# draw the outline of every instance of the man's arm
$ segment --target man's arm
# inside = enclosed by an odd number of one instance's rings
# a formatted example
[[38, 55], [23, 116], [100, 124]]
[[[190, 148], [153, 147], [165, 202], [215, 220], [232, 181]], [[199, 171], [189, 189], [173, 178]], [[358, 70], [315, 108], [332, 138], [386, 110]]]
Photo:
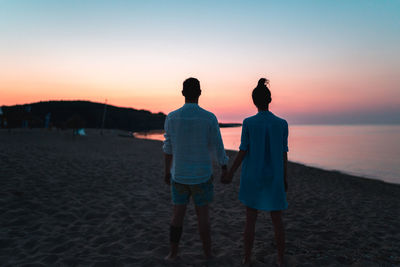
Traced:
[[232, 166], [229, 171], [225, 180], [225, 183], [229, 183], [233, 180], [233, 176], [237, 169], [238, 169], [247, 153], [247, 151], [249, 148], [249, 137], [248, 130], [246, 122], [246, 120], [244, 120], [242, 125], [241, 142], [240, 146], [239, 147], [239, 151], [236, 157]]
[[286, 193], [288, 189], [287, 176], [287, 165], [288, 161], [287, 152], [284, 152], [283, 158], [284, 172], [284, 181], [285, 191]]
[[223, 183], [229, 183], [232, 181], [234, 173], [236, 172], [238, 168], [241, 164], [247, 152], [248, 151], [243, 150], [239, 150], [232, 166], [228, 172], [227, 176], [226, 177], [223, 181]]
[[165, 167], [164, 175], [164, 179], [166, 184], [170, 185], [171, 173], [171, 168], [173, 156], [172, 154], [168, 154], [164, 153]]
[[227, 156], [225, 151], [223, 142], [219, 127], [217, 120], [216, 123], [214, 130], [215, 132], [215, 144], [216, 154], [218, 162], [222, 167], [222, 168], [226, 170], [227, 164], [229, 159]]
[[214, 151], [216, 159], [221, 166], [221, 181], [223, 181], [224, 180], [227, 173], [227, 164], [229, 159], [226, 154], [224, 147], [223, 142], [218, 123], [217, 119], [215, 118], [212, 125], [211, 130], [212, 128], [211, 137], [211, 141]]
[[165, 161], [164, 178], [166, 184], [170, 185], [171, 172], [172, 158], [173, 160], [172, 152], [172, 148], [171, 139], [169, 131], [169, 120], [167, 115], [164, 125], [165, 134], [164, 135], [165, 138], [163, 146], [164, 156]]

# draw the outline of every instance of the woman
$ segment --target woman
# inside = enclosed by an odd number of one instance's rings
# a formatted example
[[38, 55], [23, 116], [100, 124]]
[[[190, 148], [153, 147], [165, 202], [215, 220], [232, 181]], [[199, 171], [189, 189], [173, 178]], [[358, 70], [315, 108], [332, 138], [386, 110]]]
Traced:
[[272, 221], [274, 228], [278, 252], [278, 257], [277, 262], [278, 266], [283, 266], [283, 261], [285, 245], [284, 229], [282, 219], [282, 210], [287, 209], [288, 205], [286, 200], [287, 182], [286, 178], [287, 160], [287, 151], [288, 125], [286, 121], [276, 116], [269, 111], [269, 105], [271, 101], [271, 93], [267, 86], [268, 80], [261, 78], [252, 93], [252, 98], [254, 103], [258, 110], [257, 114], [251, 117], [247, 118], [243, 121], [240, 150], [235, 160], [226, 177], [226, 182], [230, 182], [235, 172], [243, 161], [240, 184], [239, 200], [246, 206], [246, 222], [244, 232], [244, 256], [243, 263], [249, 266], [251, 259], [251, 252], [254, 240], [255, 226], [258, 210], [270, 211]]

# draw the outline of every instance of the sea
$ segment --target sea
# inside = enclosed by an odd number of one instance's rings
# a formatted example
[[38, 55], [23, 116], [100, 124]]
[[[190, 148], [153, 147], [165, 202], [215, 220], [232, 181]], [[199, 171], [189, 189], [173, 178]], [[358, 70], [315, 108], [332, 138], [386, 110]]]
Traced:
[[[289, 160], [295, 162], [328, 170], [333, 170], [362, 177], [376, 179], [391, 183], [400, 184], [400, 125], [289, 125], [289, 151], [288, 156]], [[240, 144], [241, 127], [234, 127], [230, 128], [221, 128], [221, 134], [226, 149], [237, 150]], [[135, 133], [136, 137], [140, 138], [160, 140], [164, 139], [162, 131], [155, 131], [146, 133]]]

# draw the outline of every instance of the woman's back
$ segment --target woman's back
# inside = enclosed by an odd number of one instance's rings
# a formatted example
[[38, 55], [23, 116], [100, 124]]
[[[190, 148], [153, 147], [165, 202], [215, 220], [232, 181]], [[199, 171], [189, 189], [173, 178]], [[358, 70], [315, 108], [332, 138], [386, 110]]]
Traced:
[[288, 151], [287, 143], [288, 131], [288, 127], [287, 122], [268, 111], [260, 111], [259, 113], [244, 120], [242, 131], [242, 137], [240, 149], [247, 151], [242, 167], [241, 184], [239, 199], [247, 206], [257, 209], [266, 210], [281, 210], [287, 208], [286, 196], [284, 188], [284, 177], [283, 154]]

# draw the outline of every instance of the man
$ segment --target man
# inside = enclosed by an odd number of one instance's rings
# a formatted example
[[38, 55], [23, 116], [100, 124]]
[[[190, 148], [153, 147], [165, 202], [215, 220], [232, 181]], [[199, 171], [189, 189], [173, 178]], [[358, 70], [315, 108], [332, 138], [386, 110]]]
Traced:
[[177, 259], [179, 242], [182, 232], [183, 221], [187, 205], [192, 197], [195, 206], [198, 222], [199, 233], [203, 244], [204, 255], [208, 260], [211, 256], [211, 243], [208, 205], [213, 199], [212, 168], [212, 160], [211, 156], [212, 154], [222, 167], [222, 177], [226, 175], [228, 158], [225, 153], [217, 119], [214, 114], [203, 109], [198, 104], [198, 100], [201, 93], [200, 84], [198, 80], [194, 78], [189, 78], [183, 82], [182, 94], [185, 98], [185, 103], [183, 107], [168, 114], [165, 121], [165, 139], [163, 148], [165, 155], [165, 182], [171, 186], [172, 201], [174, 205], [173, 211], [173, 215], [170, 227], [170, 252], [165, 259], [170, 260]]

